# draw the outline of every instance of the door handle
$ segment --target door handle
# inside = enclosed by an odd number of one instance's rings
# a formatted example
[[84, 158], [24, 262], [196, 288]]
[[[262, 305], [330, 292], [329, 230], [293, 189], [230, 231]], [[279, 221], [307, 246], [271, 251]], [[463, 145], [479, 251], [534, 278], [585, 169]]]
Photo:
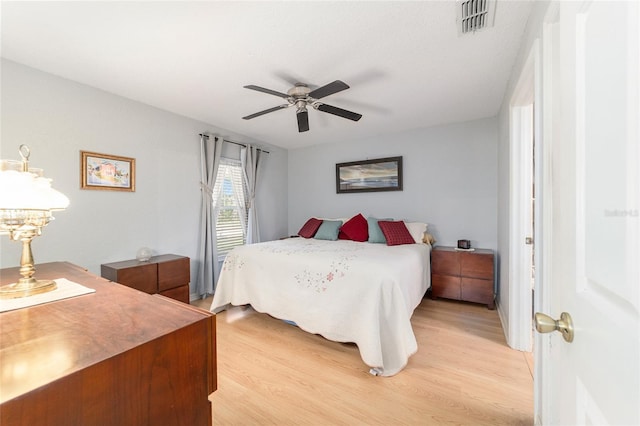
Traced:
[[533, 237], [525, 237], [525, 244], [528, 245], [533, 245]]
[[540, 333], [547, 333], [555, 331], [560, 331], [565, 341], [572, 343], [574, 336], [574, 331], [572, 319], [569, 313], [565, 312], [562, 313], [559, 320], [555, 320], [547, 315], [539, 312], [534, 315], [534, 321], [536, 330]]

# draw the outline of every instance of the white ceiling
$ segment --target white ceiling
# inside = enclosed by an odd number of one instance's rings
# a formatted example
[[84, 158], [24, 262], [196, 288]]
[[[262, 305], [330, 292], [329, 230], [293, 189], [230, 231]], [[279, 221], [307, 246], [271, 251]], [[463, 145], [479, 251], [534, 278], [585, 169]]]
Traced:
[[[60, 76], [278, 146], [290, 148], [390, 134], [405, 130], [495, 116], [500, 106], [531, 7], [532, 2], [498, 0], [494, 27], [459, 37], [456, 26], [456, 1], [397, 1], [375, 2], [350, 1], [170, 2], [56, 2], [1, 2], [1, 51], [2, 57]], [[295, 82], [304, 82], [314, 89], [339, 78], [352, 88], [322, 99], [328, 104], [363, 114], [361, 121], [355, 122], [314, 110], [309, 111], [310, 132], [298, 133], [294, 108], [281, 110], [246, 121], [241, 117], [284, 103], [282, 98], [242, 88], [249, 83], [285, 93]]]

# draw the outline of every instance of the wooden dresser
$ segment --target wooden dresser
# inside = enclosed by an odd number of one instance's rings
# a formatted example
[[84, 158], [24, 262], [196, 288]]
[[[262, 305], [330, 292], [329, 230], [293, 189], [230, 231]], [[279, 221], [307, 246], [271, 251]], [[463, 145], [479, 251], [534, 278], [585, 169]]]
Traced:
[[[0, 424], [13, 426], [80, 425], [212, 425], [212, 413], [209, 395], [216, 390], [216, 339], [215, 316], [209, 312], [159, 295], [150, 295], [110, 282], [69, 263], [58, 262], [36, 265], [36, 277], [43, 279], [64, 278], [96, 290], [92, 293], [35, 306], [0, 313]], [[0, 269], [0, 284], [14, 283], [19, 276], [18, 268]]]
[[150, 294], [158, 293], [163, 295], [188, 304], [189, 300], [190, 262], [188, 257], [171, 254], [152, 256], [149, 261], [143, 262], [136, 260], [129, 260], [105, 264], [101, 264], [101, 276], [110, 280], [125, 285]]
[[486, 304], [489, 309], [495, 309], [494, 298], [494, 255], [492, 250], [484, 249], [476, 249], [472, 251], [458, 251], [453, 247], [435, 246], [432, 251], [431, 256], [432, 290], [431, 294], [434, 299], [439, 297]]

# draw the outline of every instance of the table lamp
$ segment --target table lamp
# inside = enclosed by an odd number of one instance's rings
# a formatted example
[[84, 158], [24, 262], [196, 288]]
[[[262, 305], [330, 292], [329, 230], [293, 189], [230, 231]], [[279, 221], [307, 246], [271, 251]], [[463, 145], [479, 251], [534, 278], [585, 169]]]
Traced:
[[28, 162], [30, 151], [26, 145], [22, 145], [18, 149], [23, 161], [11, 160], [0, 160], [0, 235], [9, 235], [11, 240], [22, 242], [22, 252], [20, 264], [20, 273], [22, 277], [15, 283], [0, 287], [0, 299], [24, 297], [46, 292], [56, 289], [56, 282], [49, 280], [38, 280], [33, 277], [35, 272], [34, 261], [31, 249], [31, 239], [41, 234], [42, 230], [53, 218], [52, 211], [63, 210], [68, 206], [69, 200], [66, 196], [51, 187], [51, 180], [43, 177], [43, 169], [29, 168]]

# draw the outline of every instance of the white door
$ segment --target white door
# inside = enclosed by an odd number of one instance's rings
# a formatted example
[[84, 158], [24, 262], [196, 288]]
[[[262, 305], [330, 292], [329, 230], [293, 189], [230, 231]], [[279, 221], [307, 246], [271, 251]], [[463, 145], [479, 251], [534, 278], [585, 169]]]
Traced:
[[544, 222], [543, 254], [545, 274], [540, 283], [540, 297], [536, 297], [536, 310], [558, 319], [562, 312], [569, 312], [576, 333], [572, 343], [566, 343], [560, 333], [535, 334], [536, 375], [535, 379], [536, 423], [566, 425], [640, 424], [640, 252], [639, 248], [640, 232], [640, 118], [639, 101], [640, 1], [608, 2], [594, 1], [589, 2], [558, 2], [554, 4], [543, 29], [543, 121], [545, 149], [550, 149], [548, 176], [550, 183], [543, 208], [549, 215], [550, 223]]

